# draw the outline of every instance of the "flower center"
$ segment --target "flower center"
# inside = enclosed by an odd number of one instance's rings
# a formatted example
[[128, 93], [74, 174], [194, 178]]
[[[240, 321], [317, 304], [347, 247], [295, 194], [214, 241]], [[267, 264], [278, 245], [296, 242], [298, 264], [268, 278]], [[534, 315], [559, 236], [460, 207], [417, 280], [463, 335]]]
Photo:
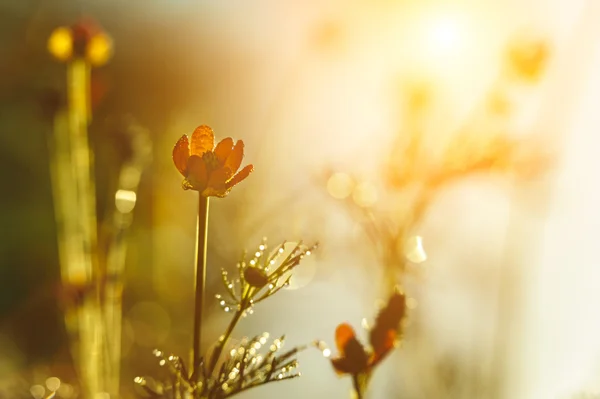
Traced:
[[219, 161], [215, 155], [213, 151], [208, 151], [203, 154], [202, 158], [206, 166], [208, 172], [214, 171], [222, 166]]

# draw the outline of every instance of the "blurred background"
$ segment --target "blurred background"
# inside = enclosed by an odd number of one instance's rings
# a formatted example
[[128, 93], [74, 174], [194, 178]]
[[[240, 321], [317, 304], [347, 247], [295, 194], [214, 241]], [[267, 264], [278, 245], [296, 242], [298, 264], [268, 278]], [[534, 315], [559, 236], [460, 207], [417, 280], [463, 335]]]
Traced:
[[[84, 17], [93, 18], [113, 40], [114, 54], [107, 64], [92, 70], [90, 142], [93, 150], [99, 240], [109, 232], [120, 168], [132, 155], [128, 132], [133, 126], [146, 132], [152, 147], [152, 162], [143, 169], [131, 226], [127, 229], [122, 334], [121, 397], [137, 398], [133, 380], [137, 375], [160, 375], [152, 350], [157, 348], [186, 357], [191, 339], [196, 208], [196, 193], [181, 190], [181, 177], [172, 164], [171, 151], [176, 140], [202, 123], [212, 126], [218, 139], [231, 136], [246, 142], [246, 162], [255, 164], [255, 172], [225, 199], [211, 202], [207, 289], [210, 298], [221, 291], [219, 267], [232, 268], [244, 249], [253, 250], [265, 235], [273, 246], [284, 240], [321, 243], [320, 249], [301, 268], [291, 288], [261, 305], [233, 333], [237, 337], [261, 333], [286, 334], [290, 346], [322, 339], [332, 345], [336, 325], [345, 321], [360, 329], [362, 318], [373, 319], [379, 301], [386, 299], [390, 273], [379, 251], [362, 228], [364, 215], [374, 215], [384, 225], [416, 210], [383, 171], [410, 169], [418, 181], [422, 164], [459, 153], [465, 160], [481, 149], [478, 143], [500, 134], [550, 156], [543, 169], [522, 179], [520, 167], [475, 169], [439, 189], [399, 250], [409, 261], [392, 275], [413, 299], [404, 342], [375, 373], [368, 395], [374, 398], [567, 398], [600, 396], [600, 292], [595, 240], [600, 223], [598, 177], [600, 74], [600, 3], [593, 0], [549, 1], [432, 0], [208, 1], [82, 1], [4, 0], [0, 2], [0, 201], [0, 397], [44, 397], [60, 384], [58, 397], [77, 398], [78, 381], [65, 328], [57, 231], [50, 167], [54, 114], [66, 95], [66, 68], [48, 53], [47, 40], [56, 27], [68, 26]], [[300, 354], [302, 378], [251, 390], [238, 397], [348, 398], [352, 382], [336, 376], [329, 362], [316, 350]], [[213, 299], [208, 303], [204, 345], [207, 349], [226, 327], [228, 317]], [[417, 161], [398, 166], [410, 151], [393, 154], [405, 137], [422, 137]], [[451, 167], [440, 160], [440, 171]]]

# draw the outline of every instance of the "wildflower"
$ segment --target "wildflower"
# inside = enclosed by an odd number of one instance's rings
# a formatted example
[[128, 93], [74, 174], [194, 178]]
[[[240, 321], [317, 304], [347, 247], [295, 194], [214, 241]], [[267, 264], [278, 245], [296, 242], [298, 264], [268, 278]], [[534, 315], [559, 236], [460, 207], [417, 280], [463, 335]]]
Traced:
[[96, 67], [105, 64], [110, 58], [112, 54], [112, 40], [96, 23], [90, 20], [83, 20], [69, 27], [60, 27], [54, 30], [51, 35], [48, 42], [48, 48], [51, 54], [57, 59], [61, 61], [70, 61], [76, 58], [80, 58], [84, 59]]
[[238, 140], [234, 145], [232, 138], [225, 138], [214, 147], [214, 134], [212, 129], [205, 124], [195, 129], [189, 141], [185, 134], [178, 140], [173, 150], [173, 160], [177, 169], [185, 178], [182, 185], [185, 190], [191, 189], [197, 191], [204, 197], [214, 196], [224, 198], [234, 186], [246, 178], [253, 170], [253, 165], [248, 165], [238, 172], [244, 155], [244, 144], [242, 140]]
[[548, 44], [544, 41], [533, 38], [522, 38], [509, 45], [507, 53], [507, 59], [508, 65], [514, 76], [525, 81], [534, 82], [538, 80], [544, 71], [550, 54], [550, 50]]
[[374, 327], [370, 330], [369, 339], [371, 347], [369, 351], [359, 342], [352, 327], [348, 324], [344, 323], [339, 325], [336, 330], [335, 337], [336, 343], [339, 353], [339, 357], [331, 359], [332, 364], [337, 373], [342, 374], [349, 374], [353, 376], [364, 374], [369, 374], [374, 367], [382, 361], [389, 352], [393, 349], [399, 333], [398, 330], [401, 322], [404, 317], [406, 308], [406, 297], [401, 293], [395, 292], [390, 299], [386, 307], [382, 309], [376, 319]]

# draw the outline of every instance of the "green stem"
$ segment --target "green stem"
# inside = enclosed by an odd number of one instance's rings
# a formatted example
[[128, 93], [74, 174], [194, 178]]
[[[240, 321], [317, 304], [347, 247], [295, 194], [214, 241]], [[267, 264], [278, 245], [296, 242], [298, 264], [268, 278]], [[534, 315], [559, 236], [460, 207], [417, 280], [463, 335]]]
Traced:
[[239, 311], [238, 309], [230, 322], [224, 334], [220, 340], [211, 357], [208, 369], [207, 375], [210, 376], [213, 372], [224, 349], [234, 329], [241, 317], [244, 311], [242, 306]]
[[208, 233], [208, 220], [209, 202], [208, 198], [199, 194], [198, 216], [197, 223], [196, 267], [195, 296], [195, 307], [193, 337], [193, 366], [192, 377], [197, 378], [201, 364], [201, 328], [203, 315], [206, 269], [207, 241]]

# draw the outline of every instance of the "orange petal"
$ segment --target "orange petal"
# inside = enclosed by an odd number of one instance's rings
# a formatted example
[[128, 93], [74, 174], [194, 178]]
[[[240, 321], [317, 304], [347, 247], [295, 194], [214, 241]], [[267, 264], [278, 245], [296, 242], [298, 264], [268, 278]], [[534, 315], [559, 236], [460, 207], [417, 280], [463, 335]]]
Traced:
[[224, 198], [228, 195], [230, 190], [226, 189], [218, 189], [210, 187], [208, 187], [203, 191], [202, 190], [201, 195], [205, 197], [211, 197], [211, 196], [220, 198]]
[[187, 135], [183, 135], [176, 143], [173, 149], [172, 157], [175, 165], [178, 170], [182, 175], [186, 176], [187, 162], [190, 155], [189, 144]]
[[337, 327], [335, 334], [336, 345], [340, 354], [340, 358], [332, 361], [333, 366], [338, 372], [355, 374], [364, 371], [368, 366], [369, 357], [361, 343], [357, 340], [353, 328], [349, 325], [344, 323]]
[[253, 165], [251, 164], [246, 166], [232, 178], [227, 183], [227, 187], [228, 189], [233, 187], [242, 181], [249, 176], [249, 175], [253, 170]]
[[220, 197], [226, 195], [227, 188], [226, 183], [227, 177], [230, 172], [225, 168], [221, 168], [214, 171], [210, 174], [205, 192], [203, 192], [203, 196], [216, 196]]
[[216, 146], [214, 151], [215, 155], [221, 164], [224, 165], [233, 148], [233, 139], [229, 137], [219, 142]]
[[349, 341], [356, 338], [355, 333], [352, 327], [348, 323], [343, 323], [336, 328], [335, 335], [336, 346], [337, 346], [339, 353], [343, 355], [345, 353], [345, 349]]
[[352, 364], [347, 358], [342, 357], [338, 358], [330, 359], [333, 367], [338, 375], [347, 374], [352, 374], [356, 370], [355, 369]]
[[374, 352], [372, 357], [369, 362], [370, 367], [377, 365], [394, 347], [395, 340], [398, 334], [395, 330], [391, 329], [387, 331], [384, 343], [378, 348], [373, 348], [375, 352]]
[[205, 189], [207, 185], [208, 175], [206, 165], [200, 156], [193, 155], [189, 157], [187, 164], [187, 180], [190, 184], [194, 190], [201, 191]]
[[[404, 294], [400, 292], [394, 292], [383, 309], [381, 309], [377, 316], [373, 327], [369, 333], [370, 343], [375, 353], [383, 353], [388, 350], [393, 346], [393, 341], [396, 335], [396, 331], [400, 328], [402, 319], [406, 316], [406, 298]], [[389, 341], [390, 334], [394, 334], [393, 335], [391, 344]]]
[[238, 140], [233, 149], [227, 158], [225, 162], [225, 166], [229, 168], [233, 175], [236, 173], [241, 165], [244, 154], [244, 144], [242, 140]]
[[190, 148], [190, 154], [195, 155], [202, 156], [205, 152], [213, 150], [214, 144], [214, 134], [212, 129], [209, 126], [203, 125], [196, 128], [192, 135], [191, 139]]

